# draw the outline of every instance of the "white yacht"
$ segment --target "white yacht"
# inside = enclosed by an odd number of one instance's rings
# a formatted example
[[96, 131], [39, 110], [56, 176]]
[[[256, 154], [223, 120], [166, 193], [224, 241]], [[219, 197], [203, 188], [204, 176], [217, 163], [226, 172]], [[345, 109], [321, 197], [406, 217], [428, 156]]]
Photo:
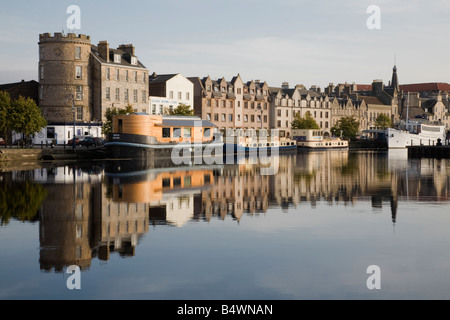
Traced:
[[411, 122], [409, 121], [398, 129], [388, 128], [386, 136], [388, 148], [405, 148], [409, 146], [427, 145], [438, 145], [440, 143], [444, 144], [446, 137], [446, 129], [444, 125], [429, 124], [421, 122]]
[[348, 141], [337, 137], [324, 137], [322, 130], [310, 129], [292, 129], [292, 135], [293, 139], [297, 141], [297, 145], [299, 149], [344, 149], [349, 147]]

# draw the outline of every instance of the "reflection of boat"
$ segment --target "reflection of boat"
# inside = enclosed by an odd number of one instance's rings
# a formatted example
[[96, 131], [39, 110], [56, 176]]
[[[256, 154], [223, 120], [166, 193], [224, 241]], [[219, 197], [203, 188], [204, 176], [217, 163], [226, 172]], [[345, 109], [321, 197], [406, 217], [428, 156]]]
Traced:
[[334, 138], [324, 137], [322, 130], [310, 129], [293, 129], [292, 132], [293, 139], [297, 141], [298, 148], [309, 149], [341, 149], [348, 148], [348, 141], [338, 138]]
[[264, 150], [269, 152], [276, 151], [285, 151], [296, 150], [297, 146], [295, 141], [285, 136], [284, 131], [280, 132], [279, 130], [273, 129], [269, 131], [265, 130], [253, 130], [251, 129], [247, 130], [238, 129], [234, 130], [227, 130], [225, 139], [224, 140], [224, 152], [227, 153], [231, 150], [234, 152], [248, 152]]
[[204, 189], [210, 187], [214, 182], [216, 171], [222, 166], [198, 166], [194, 169], [190, 168], [181, 169], [177, 168], [152, 169], [132, 172], [106, 172], [107, 181], [110, 185], [112, 189], [112, 194], [114, 201], [119, 202], [144, 203], [151, 203], [157, 201], [162, 201], [164, 195], [179, 195], [199, 192]]
[[215, 153], [217, 149], [221, 154], [223, 143], [214, 133], [215, 125], [210, 122], [197, 117], [169, 116], [163, 116], [149, 115], [145, 113], [134, 113], [130, 114], [113, 116], [112, 133], [108, 135], [105, 147], [110, 150], [114, 158], [129, 158], [133, 159], [144, 158], [172, 158], [173, 151], [188, 150], [191, 156], [195, 156], [202, 157], [205, 148], [211, 148], [209, 154]]
[[405, 125], [401, 125], [398, 129], [388, 128], [386, 138], [387, 138], [388, 148], [406, 148], [407, 146], [432, 145], [437, 145], [444, 142], [446, 135], [445, 130], [445, 126], [443, 125], [426, 124], [422, 122], [409, 122]]

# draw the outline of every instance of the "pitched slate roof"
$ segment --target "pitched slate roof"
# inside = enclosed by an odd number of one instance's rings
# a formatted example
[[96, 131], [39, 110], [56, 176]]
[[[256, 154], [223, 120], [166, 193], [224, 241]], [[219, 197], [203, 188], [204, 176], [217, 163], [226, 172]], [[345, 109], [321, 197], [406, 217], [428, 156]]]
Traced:
[[400, 85], [400, 90], [407, 92], [411, 92], [432, 91], [450, 91], [450, 84], [448, 83], [441, 83], [436, 82], [432, 83], [424, 83], [410, 84]]
[[114, 59], [110, 59], [109, 63], [106, 59], [105, 59], [99, 54], [98, 47], [94, 45], [91, 45], [91, 51], [96, 58], [102, 63], [114, 64], [117, 65], [131, 67], [138, 68], [142, 68], [146, 69], [146, 67], [141, 63], [139, 59], [138, 60], [137, 65], [135, 65], [131, 64], [131, 55], [123, 50], [110, 48], [109, 51], [111, 55], [111, 53], [120, 54], [121, 56], [121, 62], [119, 63], [114, 62]]
[[178, 75], [179, 74], [164, 74], [160, 75], [156, 75], [153, 79], [151, 76], [150, 81], [152, 83], [163, 83], [174, 77]]
[[22, 80], [21, 82], [10, 83], [4, 84], [0, 84], [0, 90], [5, 90], [16, 87], [17, 86], [26, 84], [30, 84], [37, 85], [38, 83], [38, 82], [34, 80], [26, 81]]
[[323, 96], [319, 93], [315, 91], [311, 90], [298, 90], [301, 95], [304, 96], [308, 95], [309, 94], [312, 98], [316, 97], [320, 97]]
[[372, 85], [370, 84], [371, 85], [363, 84], [356, 84], [357, 90], [358, 91], [372, 91]]
[[387, 105], [381, 101], [381, 100], [374, 96], [360, 96], [360, 99], [364, 100], [366, 104], [384, 105]]

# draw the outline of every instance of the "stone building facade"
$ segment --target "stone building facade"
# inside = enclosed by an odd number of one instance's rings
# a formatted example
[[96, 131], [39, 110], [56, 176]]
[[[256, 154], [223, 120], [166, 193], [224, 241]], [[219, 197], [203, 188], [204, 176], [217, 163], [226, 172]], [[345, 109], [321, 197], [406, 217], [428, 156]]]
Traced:
[[320, 92], [315, 86], [308, 90], [302, 85], [298, 85], [294, 88], [290, 88], [288, 83], [284, 82], [280, 88], [274, 87], [270, 88], [271, 99], [270, 110], [271, 128], [283, 130], [284, 129], [292, 129], [292, 123], [298, 113], [302, 117], [304, 117], [308, 111], [315, 120], [324, 133], [330, 134], [331, 124], [331, 103], [328, 97]]
[[208, 76], [201, 79], [197, 77], [188, 78], [194, 83], [194, 108], [195, 114], [214, 123], [220, 130], [233, 129], [270, 129], [269, 113], [270, 95], [267, 83], [257, 80], [244, 83], [239, 74], [227, 82], [224, 78], [213, 80]]
[[100, 41], [97, 46], [91, 46], [92, 89], [92, 103], [94, 119], [98, 119], [102, 121], [106, 120], [105, 113], [108, 108], [115, 108], [122, 109], [131, 104], [135, 112], [147, 112], [148, 106], [148, 71], [144, 65], [140, 62], [135, 54], [135, 47], [131, 44], [120, 45], [117, 49], [110, 48], [108, 41]]
[[81, 34], [45, 33], [39, 35], [39, 105], [49, 125], [35, 136], [34, 143], [54, 141], [58, 144], [66, 143], [74, 136], [87, 135], [102, 136], [101, 127], [105, 117], [106, 110], [111, 107], [122, 108], [129, 104], [137, 111], [147, 110], [148, 104], [148, 71], [136, 57], [133, 45], [122, 45], [115, 49], [110, 49], [107, 41], [102, 41], [96, 46], [92, 45], [90, 36]]

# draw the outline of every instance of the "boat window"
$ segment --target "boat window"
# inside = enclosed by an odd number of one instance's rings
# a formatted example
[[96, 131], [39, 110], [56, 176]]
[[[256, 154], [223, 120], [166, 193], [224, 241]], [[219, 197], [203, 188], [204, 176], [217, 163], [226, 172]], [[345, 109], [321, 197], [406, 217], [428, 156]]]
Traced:
[[171, 128], [162, 128], [162, 137], [165, 138], [170, 138], [171, 136]]
[[209, 128], [205, 128], [204, 131], [204, 137], [211, 137], [211, 129]]
[[173, 136], [174, 138], [178, 138], [181, 137], [181, 128], [173, 128]]
[[177, 177], [173, 179], [173, 185], [174, 187], [178, 187], [181, 186], [181, 178]]
[[171, 186], [171, 182], [170, 178], [165, 178], [162, 180], [162, 184], [163, 188], [169, 187]]
[[184, 137], [186, 138], [190, 138], [191, 136], [191, 128], [184, 128]]

